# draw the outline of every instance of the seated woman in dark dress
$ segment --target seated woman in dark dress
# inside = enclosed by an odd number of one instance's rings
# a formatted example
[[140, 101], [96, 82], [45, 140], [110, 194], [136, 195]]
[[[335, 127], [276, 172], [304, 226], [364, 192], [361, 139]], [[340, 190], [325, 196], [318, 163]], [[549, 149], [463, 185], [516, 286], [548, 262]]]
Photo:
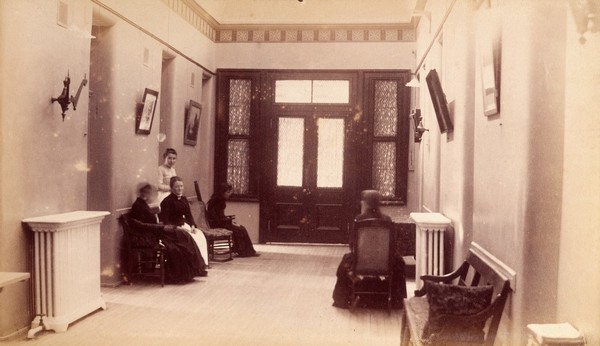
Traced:
[[[346, 308], [350, 306], [351, 288], [351, 281], [349, 273], [352, 267], [352, 254], [347, 252], [343, 257], [336, 274], [337, 280], [332, 296], [334, 301], [333, 306], [342, 308]], [[381, 196], [379, 192], [375, 190], [366, 190], [361, 192], [361, 214], [356, 216], [355, 221], [376, 218], [391, 221], [390, 217], [382, 213], [379, 207]], [[403, 298], [406, 298], [406, 288], [404, 268], [405, 264], [401, 254], [394, 253], [392, 265], [394, 269], [393, 275], [392, 302], [394, 308], [401, 308]], [[385, 301], [378, 302], [375, 296], [366, 298], [372, 298], [362, 303], [369, 306], [385, 306]], [[352, 250], [352, 243], [350, 247]]]
[[171, 193], [163, 199], [160, 205], [161, 211], [159, 216], [161, 221], [166, 224], [178, 226], [186, 230], [195, 241], [203, 257], [204, 258], [208, 258], [208, 246], [206, 238], [203, 232], [196, 228], [196, 224], [191, 212], [190, 205], [187, 199], [183, 194], [184, 188], [183, 180], [178, 175], [170, 178]]
[[224, 228], [233, 231], [233, 252], [235, 252], [241, 257], [245, 257], [258, 256], [259, 254], [254, 250], [252, 242], [245, 227], [244, 227], [233, 222], [233, 220], [225, 215], [226, 201], [232, 194], [233, 188], [230, 184], [225, 183], [220, 185], [218, 189], [211, 197], [207, 206], [207, 218], [211, 227], [214, 228]]
[[149, 206], [156, 200], [158, 194], [156, 188], [150, 184], [146, 183], [141, 185], [139, 192], [139, 196], [133, 204], [129, 216], [130, 227], [137, 232], [152, 232], [159, 233], [162, 242], [166, 248], [166, 254], [165, 271], [168, 282], [174, 283], [191, 281], [196, 276], [207, 276], [206, 264], [200, 253], [194, 241], [185, 230], [175, 226], [167, 226], [158, 223], [158, 219], [156, 214], [157, 208], [153, 208]]

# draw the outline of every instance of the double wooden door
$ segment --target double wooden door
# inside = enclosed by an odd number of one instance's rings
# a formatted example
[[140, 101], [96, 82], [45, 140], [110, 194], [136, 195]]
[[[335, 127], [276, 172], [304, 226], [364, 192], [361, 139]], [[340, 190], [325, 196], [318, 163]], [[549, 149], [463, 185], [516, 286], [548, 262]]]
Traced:
[[[271, 74], [267, 80], [266, 89], [274, 91], [267, 95], [263, 109], [266, 120], [265, 125], [266, 163], [261, 183], [264, 192], [261, 204], [261, 222], [266, 231], [266, 242], [346, 243], [351, 220], [356, 210], [353, 205], [355, 160], [354, 133], [358, 127], [353, 124], [356, 98], [356, 75], [352, 73], [313, 74], [303, 73]], [[298, 99], [304, 92], [306, 99]]]

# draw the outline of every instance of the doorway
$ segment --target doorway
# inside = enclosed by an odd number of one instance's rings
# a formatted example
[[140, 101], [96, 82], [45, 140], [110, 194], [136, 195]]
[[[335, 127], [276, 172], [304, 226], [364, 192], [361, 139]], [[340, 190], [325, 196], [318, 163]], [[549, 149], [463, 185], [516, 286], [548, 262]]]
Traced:
[[357, 137], [356, 126], [352, 126], [357, 100], [357, 74], [352, 72], [313, 73], [307, 72], [271, 73], [263, 83], [263, 89], [273, 91], [266, 95], [264, 106], [264, 125], [266, 156], [263, 178], [260, 185], [264, 187], [261, 202], [261, 219], [266, 227], [265, 242], [337, 243], [347, 242], [350, 222], [354, 212], [351, 203], [355, 188], [352, 176], [355, 171], [355, 148], [351, 139]]
[[215, 186], [225, 182], [234, 186], [231, 200], [246, 207], [259, 206], [259, 242], [310, 243], [347, 243], [353, 217], [360, 212], [360, 191], [367, 189], [379, 189], [387, 205], [406, 205], [407, 191], [410, 90], [405, 85], [411, 77], [409, 71], [401, 70], [364, 71], [360, 70], [250, 70], [222, 69], [217, 71], [217, 111], [215, 131]]

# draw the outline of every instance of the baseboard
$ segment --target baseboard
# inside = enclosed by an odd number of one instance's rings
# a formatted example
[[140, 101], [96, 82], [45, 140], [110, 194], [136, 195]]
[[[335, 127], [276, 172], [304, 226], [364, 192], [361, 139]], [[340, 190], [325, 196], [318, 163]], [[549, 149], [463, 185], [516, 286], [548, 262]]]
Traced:
[[279, 245], [300, 246], [321, 246], [342, 247], [348, 247], [348, 244], [344, 244], [320, 243], [306, 243], [286, 242], [267, 242], [262, 245]]
[[12, 333], [5, 336], [0, 336], [0, 342], [2, 342], [7, 341], [11, 339], [15, 339], [21, 335], [26, 335], [30, 327], [29, 326], [25, 326], [20, 329]]
[[101, 283], [101, 287], [114, 288], [115, 288], [124, 284], [124, 282], [123, 280], [119, 280], [119, 281], [112, 283]]

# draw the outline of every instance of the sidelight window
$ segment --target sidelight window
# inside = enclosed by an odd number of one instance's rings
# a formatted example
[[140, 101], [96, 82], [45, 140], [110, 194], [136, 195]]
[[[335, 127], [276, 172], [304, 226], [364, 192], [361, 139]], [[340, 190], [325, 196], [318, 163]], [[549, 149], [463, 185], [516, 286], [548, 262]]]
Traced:
[[407, 143], [406, 119], [407, 115], [402, 112], [407, 107], [402, 107], [403, 101], [400, 89], [405, 88], [402, 79], [392, 78], [372, 78], [370, 84], [371, 105], [370, 109], [372, 116], [372, 172], [371, 187], [379, 191], [386, 200], [405, 202], [406, 198], [406, 157], [408, 142]]

